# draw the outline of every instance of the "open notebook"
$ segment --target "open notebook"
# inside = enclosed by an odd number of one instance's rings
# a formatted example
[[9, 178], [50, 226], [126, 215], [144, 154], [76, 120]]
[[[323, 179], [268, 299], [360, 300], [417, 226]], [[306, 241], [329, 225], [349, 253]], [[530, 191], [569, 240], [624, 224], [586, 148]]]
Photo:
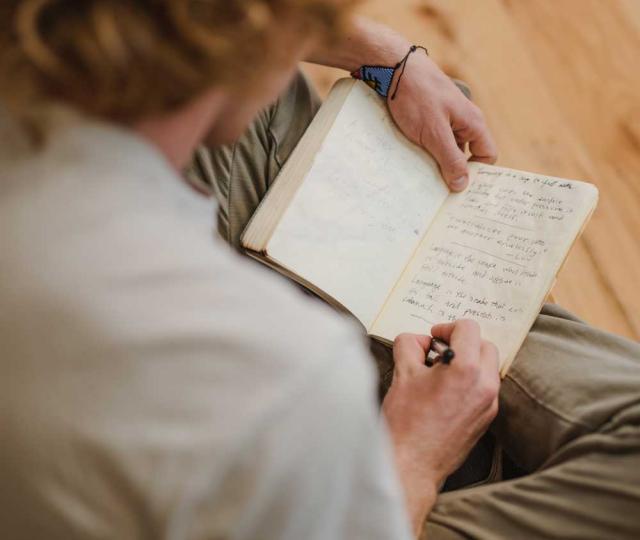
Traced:
[[465, 317], [479, 321], [484, 337], [494, 342], [500, 351], [501, 370], [504, 375], [528, 332], [568, 252], [597, 204], [598, 192], [592, 184], [474, 163], [470, 164], [470, 187], [460, 195], [449, 192], [432, 157], [400, 134], [380, 97], [364, 84], [346, 78], [338, 82], [246, 228], [241, 241], [248, 253], [314, 291], [328, 302], [353, 314], [374, 338], [391, 343], [400, 332], [428, 333], [433, 324]]

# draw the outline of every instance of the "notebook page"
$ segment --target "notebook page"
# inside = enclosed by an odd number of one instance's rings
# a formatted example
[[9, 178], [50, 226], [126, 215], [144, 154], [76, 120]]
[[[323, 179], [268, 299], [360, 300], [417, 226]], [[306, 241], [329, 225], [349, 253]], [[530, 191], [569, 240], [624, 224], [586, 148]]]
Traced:
[[448, 193], [434, 162], [428, 154], [405, 139], [390, 118], [384, 101], [363, 83], [357, 82], [354, 86], [332, 128], [316, 156], [310, 171], [288, 207], [267, 247], [269, 256], [327, 293], [353, 313], [368, 329]]
[[555, 178], [474, 163], [472, 167], [471, 186], [463, 193], [450, 196], [386, 304], [383, 314], [374, 326], [372, 333], [392, 341], [400, 332], [429, 333], [432, 324], [464, 318], [474, 319], [480, 323], [484, 338], [493, 341], [498, 347], [503, 368], [508, 366], [520, 347], [567, 253], [597, 201], [597, 189], [592, 184]]

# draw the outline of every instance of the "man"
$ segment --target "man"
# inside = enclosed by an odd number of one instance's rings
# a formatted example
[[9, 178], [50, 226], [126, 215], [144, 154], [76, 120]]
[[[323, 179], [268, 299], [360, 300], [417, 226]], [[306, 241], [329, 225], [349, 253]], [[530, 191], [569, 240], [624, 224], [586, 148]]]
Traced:
[[[388, 430], [377, 419], [370, 361], [357, 327], [279, 279], [235, 256], [216, 239], [211, 246], [208, 201], [179, 178], [197, 145], [206, 138], [210, 147], [238, 138], [252, 117], [285, 89], [299, 59], [310, 57], [346, 67], [377, 47], [364, 20], [345, 38], [339, 29], [349, 13], [344, 1], [313, 0], [120, 2], [116, 0], [12, 0], [0, 8], [0, 95], [7, 108], [0, 124], [0, 233], [2, 237], [0, 341], [3, 350], [0, 408], [2, 430], [0, 524], [9, 538], [409, 538], [413, 532], [433, 538], [633, 535], [639, 528], [631, 512], [637, 502], [639, 348], [634, 344], [596, 331], [556, 309], [543, 313], [501, 390], [503, 411], [495, 428], [512, 458], [531, 476], [436, 497], [441, 483], [460, 463], [497, 412], [497, 353], [470, 321], [435, 326], [430, 333], [451, 341], [458, 354], [455, 364], [428, 369], [422, 364], [429, 337], [404, 335], [394, 345], [395, 377], [383, 406]], [[199, 189], [212, 188], [219, 197], [220, 229], [231, 243], [313, 113], [308, 88], [298, 79], [285, 96], [265, 112], [234, 147], [198, 153]], [[461, 147], [468, 142], [475, 157], [492, 160], [496, 152], [477, 111], [425, 56], [413, 55], [393, 115], [406, 134], [431, 149], [454, 190], [465, 186]], [[329, 36], [341, 39], [342, 47], [321, 46]], [[588, 366], [589, 380], [571, 380]], [[370, 56], [361, 63], [387, 62]]]

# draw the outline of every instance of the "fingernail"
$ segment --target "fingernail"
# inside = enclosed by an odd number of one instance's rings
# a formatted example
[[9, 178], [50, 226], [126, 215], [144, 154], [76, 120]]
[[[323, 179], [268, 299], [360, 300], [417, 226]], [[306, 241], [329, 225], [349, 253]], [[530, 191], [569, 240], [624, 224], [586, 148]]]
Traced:
[[467, 176], [465, 175], [451, 181], [450, 184], [451, 188], [458, 190], [459, 190], [465, 187], [467, 180]]

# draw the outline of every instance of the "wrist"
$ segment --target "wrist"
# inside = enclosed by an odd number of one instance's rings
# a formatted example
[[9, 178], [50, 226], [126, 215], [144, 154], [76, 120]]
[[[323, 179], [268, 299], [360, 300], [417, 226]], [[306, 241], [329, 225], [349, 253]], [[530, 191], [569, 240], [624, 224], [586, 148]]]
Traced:
[[312, 62], [342, 69], [352, 72], [364, 65], [384, 65], [393, 66], [402, 59], [412, 44], [405, 37], [386, 26], [363, 17], [354, 17], [351, 30], [343, 41], [329, 50], [316, 51], [309, 60]]
[[439, 479], [437, 474], [424, 464], [424, 460], [419, 461], [410, 457], [410, 453], [405, 453], [395, 448], [395, 462], [399, 478], [404, 491], [407, 510], [412, 524], [413, 531], [418, 535], [422, 528], [424, 523], [435, 503], [442, 480]]
[[375, 65], [394, 66], [403, 58], [413, 43], [409, 41], [402, 35], [388, 27], [367, 21], [364, 21], [360, 23], [367, 26], [367, 31], [362, 33], [367, 35], [367, 45], [366, 50], [361, 50], [358, 58], [354, 58], [352, 63], [353, 67], [352, 71], [363, 65]]
[[409, 479], [402, 481], [405, 493], [405, 501], [408, 514], [414, 534], [418, 537], [432, 509], [435, 504], [438, 492], [436, 485], [432, 482], [421, 483], [413, 482]]

